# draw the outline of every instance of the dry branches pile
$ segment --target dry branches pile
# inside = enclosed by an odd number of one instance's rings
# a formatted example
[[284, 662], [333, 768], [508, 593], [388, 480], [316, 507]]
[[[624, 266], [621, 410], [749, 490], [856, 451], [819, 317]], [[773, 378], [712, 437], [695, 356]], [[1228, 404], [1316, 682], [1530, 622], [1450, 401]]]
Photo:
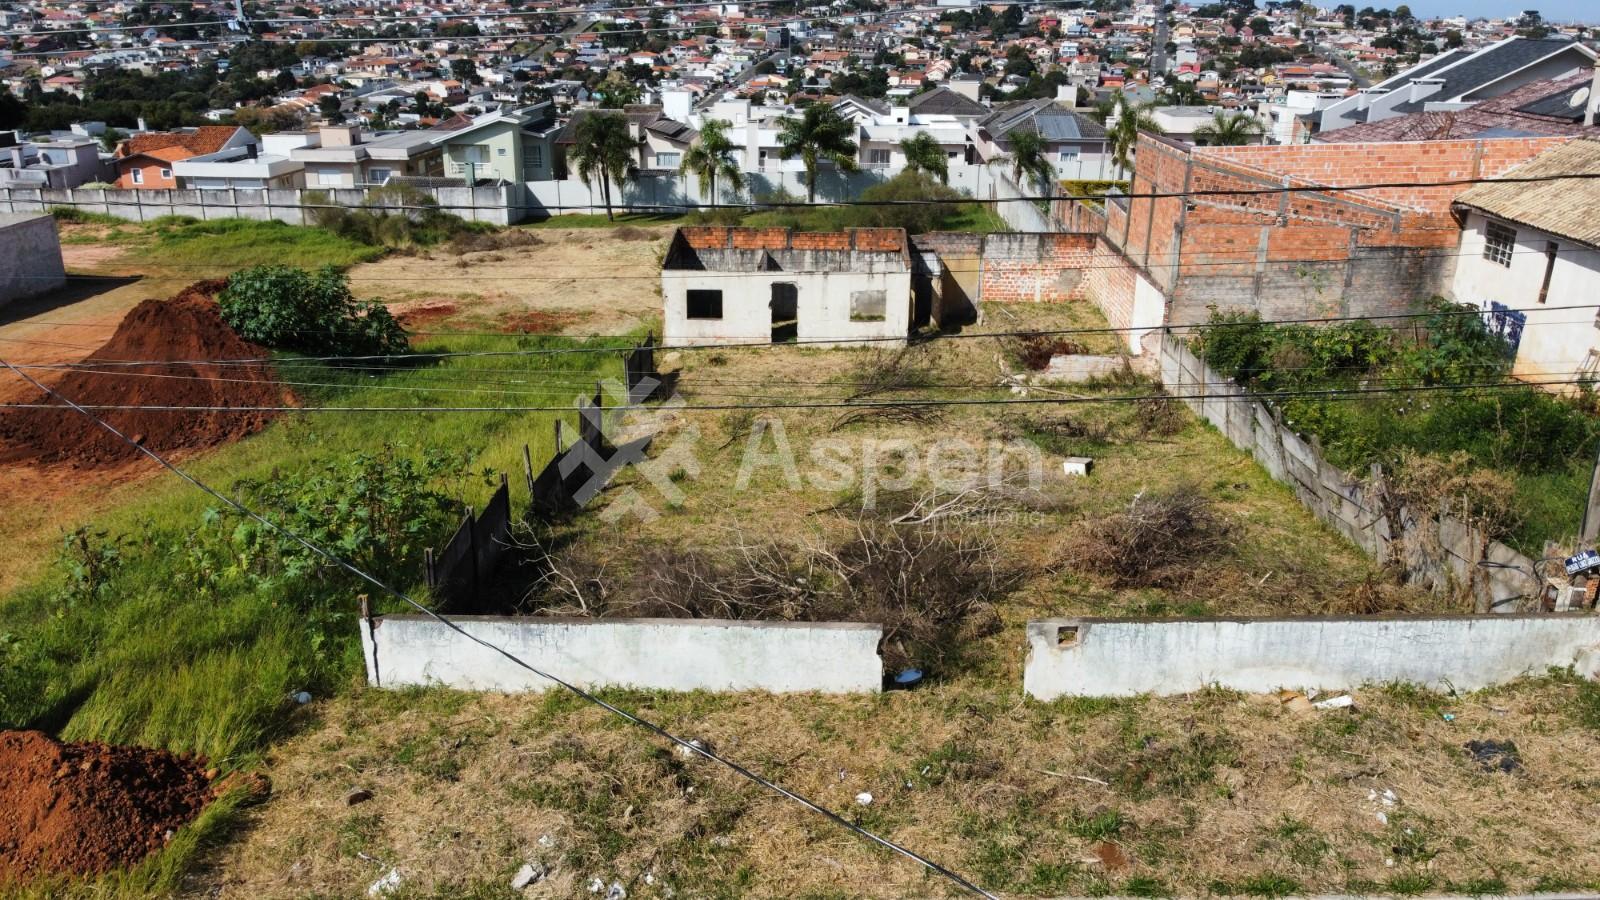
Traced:
[[894, 350], [878, 348], [864, 354], [861, 362], [850, 371], [847, 382], [855, 388], [848, 399], [858, 400], [884, 393], [928, 387], [934, 383], [934, 371], [926, 354], [912, 347], [902, 347]]
[[1235, 527], [1214, 510], [1211, 500], [1193, 487], [1182, 487], [1170, 492], [1136, 496], [1125, 511], [1088, 524], [1068, 549], [1071, 562], [1079, 569], [1108, 576], [1117, 587], [1168, 587], [1185, 582], [1199, 565], [1232, 549]]
[[736, 533], [714, 550], [653, 543], [642, 546], [627, 559], [603, 564], [576, 549], [548, 555], [544, 561], [545, 575], [534, 588], [540, 614], [604, 617], [710, 618], [779, 621], [859, 621], [884, 625], [883, 656], [891, 667], [909, 664], [935, 665], [955, 648], [961, 637], [982, 632], [996, 623], [991, 602], [1018, 584], [1020, 571], [1001, 565], [993, 540], [975, 528], [859, 521], [845, 540], [755, 541]]
[[1048, 368], [1051, 358], [1057, 356], [1086, 354], [1087, 350], [1082, 344], [1060, 336], [1042, 335], [1036, 334], [1019, 338], [1016, 343], [1016, 353], [1021, 366], [1032, 371], [1042, 371]]

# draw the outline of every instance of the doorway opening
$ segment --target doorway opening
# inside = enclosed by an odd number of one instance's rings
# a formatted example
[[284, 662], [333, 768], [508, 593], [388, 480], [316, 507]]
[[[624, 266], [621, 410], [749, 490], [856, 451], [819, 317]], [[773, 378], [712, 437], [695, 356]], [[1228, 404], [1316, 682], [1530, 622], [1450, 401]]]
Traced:
[[769, 306], [771, 317], [771, 342], [776, 343], [784, 343], [795, 342], [798, 337], [798, 289], [794, 283], [772, 283]]

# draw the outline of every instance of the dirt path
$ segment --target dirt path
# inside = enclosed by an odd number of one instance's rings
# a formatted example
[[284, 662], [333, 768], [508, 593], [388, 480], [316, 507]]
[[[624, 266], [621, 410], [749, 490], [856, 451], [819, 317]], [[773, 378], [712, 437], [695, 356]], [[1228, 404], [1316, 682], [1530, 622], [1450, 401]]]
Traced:
[[457, 254], [440, 248], [409, 256], [391, 256], [377, 262], [358, 265], [350, 271], [351, 288], [357, 297], [386, 301], [413, 329], [551, 332], [573, 335], [621, 333], [660, 320], [659, 265], [672, 229], [625, 227], [610, 229], [542, 229], [513, 232], [531, 236], [537, 243]]

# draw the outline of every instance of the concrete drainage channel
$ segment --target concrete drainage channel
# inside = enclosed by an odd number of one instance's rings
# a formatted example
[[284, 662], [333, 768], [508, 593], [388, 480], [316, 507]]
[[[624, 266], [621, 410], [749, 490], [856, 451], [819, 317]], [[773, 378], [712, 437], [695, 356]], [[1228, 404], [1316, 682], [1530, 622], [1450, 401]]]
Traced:
[[[1433, 617], [1174, 619], [1170, 620], [1056, 619], [1030, 622], [1023, 687], [1031, 698], [1180, 694], [1214, 686], [1249, 692], [1285, 689], [1350, 690], [1374, 683], [1407, 682], [1435, 689], [1474, 690], [1568, 666], [1586, 678], [1600, 674], [1600, 617], [1558, 614]], [[587, 620], [528, 617], [464, 616], [453, 618], [466, 632], [579, 686], [670, 690], [871, 693], [882, 690], [884, 673], [878, 650], [883, 628], [872, 624], [650, 619]], [[391, 688], [438, 684], [459, 689], [515, 692], [545, 690], [552, 684], [426, 616], [398, 615], [367, 618], [361, 633], [370, 685]]]

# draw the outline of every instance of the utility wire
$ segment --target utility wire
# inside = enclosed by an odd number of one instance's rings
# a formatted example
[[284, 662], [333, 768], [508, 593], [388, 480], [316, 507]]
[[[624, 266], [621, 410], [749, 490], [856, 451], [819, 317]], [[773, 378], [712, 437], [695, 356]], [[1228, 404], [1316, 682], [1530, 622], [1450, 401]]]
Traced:
[[[863, 400], [837, 400], [750, 404], [702, 404], [677, 406], [675, 410], [688, 411], [850, 409], [925, 407], [1011, 406], [1096, 404], [1152, 400], [1171, 401], [1203, 400], [1216, 401], [1249, 401], [1316, 398], [1341, 399], [1375, 395], [1421, 394], [1475, 390], [1519, 391], [1551, 386], [1594, 385], [1600, 381], [1600, 372], [1591, 376], [1557, 380], [1506, 381], [1389, 387], [1294, 390], [1250, 392], [1229, 398], [1206, 394], [1155, 394], [1076, 397], [940, 398], [908, 398], [885, 401]], [[229, 406], [134, 404], [73, 404], [71, 408], [101, 411], [326, 413], [449, 413], [572, 412], [573, 406]], [[67, 411], [67, 407], [51, 403], [3, 403], [0, 409], [39, 409]], [[607, 412], [651, 408], [643, 404], [626, 403], [606, 408]]]
[[674, 743], [679, 747], [722, 765], [751, 781], [785, 797], [867, 839], [921, 865], [971, 893], [993, 900], [999, 899], [951, 869], [846, 819], [836, 812], [774, 782], [700, 744], [680, 738], [663, 727], [621, 708], [574, 684], [542, 670], [504, 649], [470, 633], [451, 620], [286, 527], [278, 524], [244, 506], [241, 502], [216, 490], [159, 454], [137, 442], [91, 411], [39, 382], [0, 357], [0, 364], [60, 401], [200, 490], [233, 509], [411, 607], [467, 639], [503, 657], [518, 667], [558, 685], [586, 701]]
[[[400, 354], [258, 358], [167, 360], [99, 360], [88, 362], [55, 364], [60, 368], [102, 368], [124, 366], [275, 365], [306, 363], [389, 361], [397, 359], [430, 359], [545, 356], [590, 353], [626, 353], [638, 349], [632, 345], [467, 351], [416, 351]], [[1347, 321], [1378, 321], [1490, 315], [1491, 311], [1464, 309], [1358, 316], [1213, 322], [1147, 327], [1117, 326], [944, 334], [929, 338], [929, 342], [966, 339], [1024, 338], [1096, 334], [1148, 333], [1301, 324], [1324, 324]], [[767, 350], [816, 344], [863, 343], [905, 343], [915, 336], [834, 336], [803, 339], [778, 343], [733, 343], [699, 344], [655, 348], [667, 352], [723, 350]], [[1600, 303], [1545, 306], [1546, 311], [1564, 311], [1600, 308]], [[1529, 322], [1523, 326], [1567, 324], [1552, 322]]]

